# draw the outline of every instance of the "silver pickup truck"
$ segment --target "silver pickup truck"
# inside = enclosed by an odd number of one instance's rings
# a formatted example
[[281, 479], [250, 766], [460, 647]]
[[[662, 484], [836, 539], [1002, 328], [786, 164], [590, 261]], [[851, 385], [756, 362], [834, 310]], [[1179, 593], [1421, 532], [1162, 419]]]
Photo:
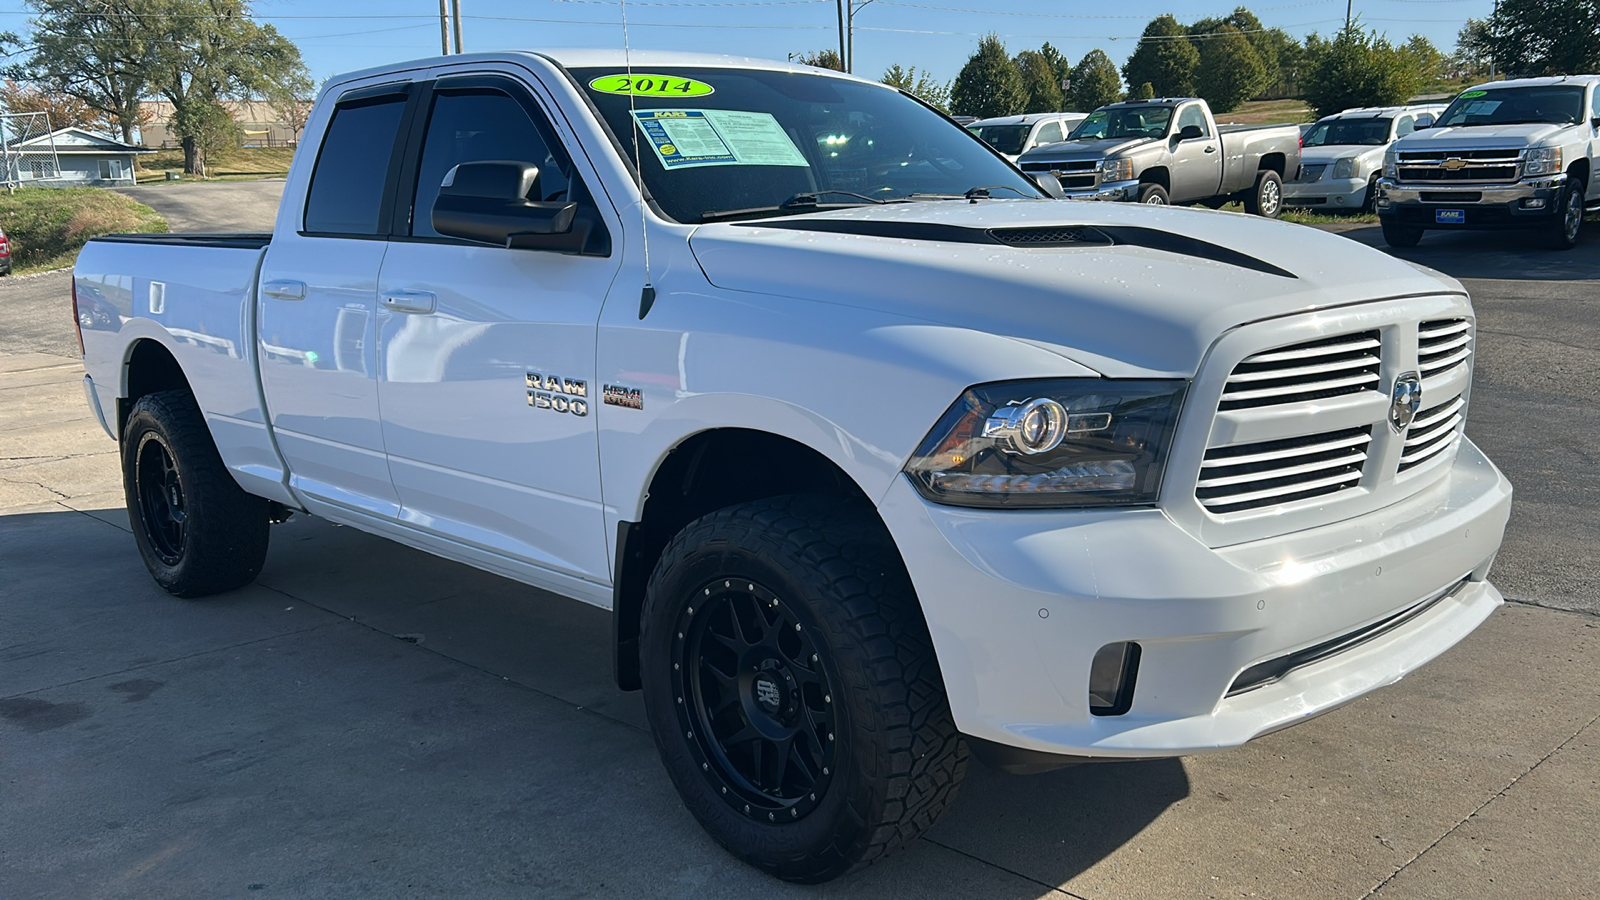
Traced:
[[1239, 199], [1250, 213], [1276, 218], [1283, 206], [1282, 182], [1297, 173], [1300, 163], [1299, 129], [1292, 125], [1217, 125], [1204, 99], [1165, 99], [1113, 103], [1095, 110], [1062, 142], [1024, 153], [1017, 164], [1030, 175], [1052, 174], [1059, 180], [1067, 198], [1140, 202], [1154, 205], [1201, 203], [1214, 207]]

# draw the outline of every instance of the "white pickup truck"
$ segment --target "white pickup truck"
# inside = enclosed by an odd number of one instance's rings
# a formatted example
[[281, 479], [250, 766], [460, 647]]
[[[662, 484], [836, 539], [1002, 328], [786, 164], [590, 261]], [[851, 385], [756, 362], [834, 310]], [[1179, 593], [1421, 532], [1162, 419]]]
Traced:
[[808, 67], [717, 57], [569, 50], [451, 56], [333, 78], [321, 93], [291, 168], [274, 234], [122, 236], [91, 241], [73, 272], [89, 402], [121, 448], [130, 518], [140, 553], [163, 588], [191, 598], [243, 586], [262, 568], [271, 520], [308, 512], [614, 611], [617, 683], [641, 689], [664, 765], [693, 815], [733, 854], [786, 880], [820, 881], [865, 864], [922, 832], [951, 802], [971, 753], [1014, 772], [1092, 760], [1170, 757], [1234, 747], [1389, 685], [1464, 638], [1503, 601], [1487, 578], [1510, 509], [1511, 486], [1465, 435], [1476, 320], [1459, 283], [1331, 234], [1240, 214], [1053, 201], [978, 139], [913, 98], [881, 85]]

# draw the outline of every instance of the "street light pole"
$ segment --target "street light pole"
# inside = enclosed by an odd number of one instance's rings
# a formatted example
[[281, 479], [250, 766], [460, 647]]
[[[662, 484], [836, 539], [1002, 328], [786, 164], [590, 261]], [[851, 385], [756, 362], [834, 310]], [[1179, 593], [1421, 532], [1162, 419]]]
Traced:
[[450, 55], [448, 0], [439, 0], [439, 9], [441, 36], [441, 55]]
[[838, 12], [839, 26], [839, 59], [841, 67], [848, 69], [848, 45], [847, 4], [852, 0], [836, 0]]
[[454, 53], [459, 54], [463, 53], [461, 12], [460, 5], [460, 0], [450, 0], [454, 45]]

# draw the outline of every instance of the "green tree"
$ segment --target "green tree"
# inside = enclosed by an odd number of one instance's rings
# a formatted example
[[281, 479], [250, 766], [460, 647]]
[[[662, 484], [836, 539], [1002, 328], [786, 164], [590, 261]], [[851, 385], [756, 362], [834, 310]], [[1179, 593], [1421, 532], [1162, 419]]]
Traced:
[[1491, 56], [1499, 70], [1512, 75], [1552, 75], [1600, 72], [1600, 0], [1501, 0], [1489, 21]]
[[[1058, 49], [1047, 41], [1042, 44], [1038, 52], [1047, 62], [1050, 66], [1058, 85], [1071, 78], [1072, 66], [1070, 61], [1065, 58]], [[1064, 93], [1067, 88], [1063, 88]]]
[[22, 84], [8, 78], [0, 88], [0, 104], [7, 113], [45, 113], [51, 130], [66, 127], [99, 128], [105, 124], [105, 118], [100, 112], [91, 108], [76, 97], [47, 90], [36, 85]]
[[1136, 49], [1122, 68], [1122, 73], [1131, 91], [1137, 92], [1138, 86], [1149, 82], [1158, 96], [1189, 96], [1194, 93], [1196, 71], [1199, 65], [1199, 56], [1186, 31], [1172, 15], [1163, 15], [1151, 21], [1145, 29]]
[[1129, 98], [1133, 100], [1146, 100], [1153, 99], [1156, 95], [1155, 89], [1151, 82], [1146, 81], [1140, 84], [1138, 88], [1130, 92]]
[[1494, 55], [1494, 42], [1489, 20], [1469, 18], [1458, 33], [1455, 53], [1451, 61], [1452, 66], [1458, 76], [1473, 75], [1490, 71], [1493, 65]]
[[298, 49], [271, 25], [260, 25], [252, 18], [247, 0], [161, 0], [166, 13], [160, 20], [162, 38], [152, 45], [151, 89], [173, 104], [173, 124], [183, 146], [186, 173], [199, 173], [201, 143], [212, 138], [216, 112], [201, 108], [190, 111], [191, 104], [213, 105], [229, 98], [265, 95], [277, 85], [305, 71]]
[[229, 110], [220, 100], [211, 97], [201, 98], [193, 96], [181, 109], [174, 109], [173, 128], [185, 141], [186, 159], [191, 146], [195, 157], [194, 174], [205, 176], [209, 162], [221, 150], [239, 145], [242, 132]]
[[[25, 55], [7, 70], [11, 77], [35, 83], [48, 92], [75, 98], [114, 125], [125, 143], [133, 143], [133, 130], [140, 122], [139, 100], [149, 90], [158, 42], [165, 24], [166, 0], [27, 0], [32, 13], [30, 44], [21, 51]], [[14, 34], [8, 43], [18, 44]]]
[[952, 111], [959, 115], [968, 115], [984, 118], [1018, 114], [1025, 108], [1028, 97], [1023, 79], [999, 38], [992, 33], [981, 39], [978, 47], [958, 74], [952, 87]]
[[1120, 76], [1114, 64], [1102, 50], [1095, 49], [1088, 52], [1071, 71], [1070, 78], [1071, 87], [1068, 93], [1068, 106], [1076, 111], [1088, 112], [1121, 99], [1122, 93]]
[[290, 130], [294, 140], [298, 142], [309, 117], [318, 86], [308, 71], [302, 68], [285, 74], [270, 84], [265, 93], [265, 98], [272, 111]]
[[1018, 53], [1014, 61], [1023, 82], [1027, 95], [1023, 111], [1028, 113], [1057, 111], [1063, 108], [1064, 102], [1060, 81], [1047, 58], [1037, 51], [1025, 50]]
[[948, 113], [950, 100], [950, 84], [937, 81], [927, 71], [920, 71], [913, 67], [904, 69], [896, 63], [890, 66], [884, 73], [882, 83], [892, 86], [911, 94], [943, 112]]
[[1448, 59], [1423, 35], [1413, 34], [1399, 51], [1416, 71], [1421, 89], [1437, 86], [1446, 78]]
[[1304, 78], [1304, 97], [1320, 116], [1355, 107], [1394, 105], [1403, 103], [1416, 93], [1422, 83], [1422, 76], [1412, 58], [1377, 33], [1364, 31], [1358, 21], [1345, 28], [1330, 42], [1318, 40], [1313, 51], [1313, 34], [1307, 38], [1307, 52], [1315, 54]]
[[820, 51], [810, 51], [797, 55], [794, 59], [802, 64], [820, 68], [824, 68], [844, 72], [844, 66], [837, 51], [832, 49], [825, 49]]
[[1196, 87], [1198, 95], [1206, 100], [1214, 112], [1229, 112], [1254, 95], [1264, 86], [1266, 78], [1264, 68], [1254, 49], [1237, 27], [1224, 23], [1200, 43], [1200, 63]]
[[1274, 28], [1263, 34], [1263, 42], [1271, 45], [1276, 64], [1275, 73], [1269, 71], [1269, 83], [1261, 95], [1266, 99], [1278, 99], [1298, 96], [1301, 73], [1304, 67], [1305, 53], [1304, 47], [1294, 38], [1281, 28]]

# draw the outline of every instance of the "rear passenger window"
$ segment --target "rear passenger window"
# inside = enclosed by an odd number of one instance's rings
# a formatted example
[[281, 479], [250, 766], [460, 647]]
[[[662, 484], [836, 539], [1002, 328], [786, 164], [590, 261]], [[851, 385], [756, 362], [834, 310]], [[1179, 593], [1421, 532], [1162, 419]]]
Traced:
[[1061, 126], [1059, 122], [1055, 121], [1051, 121], [1042, 125], [1039, 130], [1035, 143], [1037, 145], [1060, 142], [1062, 139]]
[[431, 211], [445, 175], [455, 166], [465, 162], [498, 160], [530, 163], [539, 167], [539, 175], [527, 200], [550, 201], [577, 199], [569, 197], [569, 164], [561, 151], [552, 149], [547, 130], [537, 126], [522, 104], [507, 94], [492, 89], [468, 92], [443, 92], [436, 94], [429, 119], [418, 172], [412, 216], [412, 235], [420, 237], [439, 237], [431, 224]]
[[306, 232], [368, 236], [387, 233], [386, 223], [380, 223], [380, 214], [389, 165], [406, 102], [404, 96], [396, 96], [337, 107], [319, 152], [308, 193], [304, 227]]

